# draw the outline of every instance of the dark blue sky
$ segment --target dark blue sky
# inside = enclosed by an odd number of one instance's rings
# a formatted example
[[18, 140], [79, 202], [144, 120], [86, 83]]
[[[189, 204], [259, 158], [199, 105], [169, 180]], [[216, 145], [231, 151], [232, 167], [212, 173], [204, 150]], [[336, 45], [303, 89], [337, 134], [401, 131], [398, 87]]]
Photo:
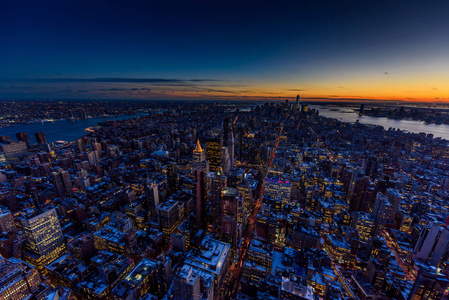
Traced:
[[275, 1], [60, 1], [9, 1], [0, 8], [0, 98], [153, 98], [244, 98], [285, 97], [299, 89], [306, 97], [329, 98], [359, 97], [383, 99], [420, 97], [425, 100], [449, 97], [449, 89], [443, 85], [449, 77], [449, 1]]

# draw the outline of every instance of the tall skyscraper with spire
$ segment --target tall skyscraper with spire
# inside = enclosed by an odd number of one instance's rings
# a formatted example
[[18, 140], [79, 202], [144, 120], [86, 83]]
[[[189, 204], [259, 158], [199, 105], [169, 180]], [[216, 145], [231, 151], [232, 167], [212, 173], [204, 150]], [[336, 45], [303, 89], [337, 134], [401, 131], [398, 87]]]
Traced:
[[198, 139], [197, 142], [195, 149], [193, 151], [191, 166], [191, 168], [192, 172], [197, 169], [200, 168], [204, 171], [206, 172], [209, 170], [206, 170], [206, 161], [205, 152], [202, 148]]

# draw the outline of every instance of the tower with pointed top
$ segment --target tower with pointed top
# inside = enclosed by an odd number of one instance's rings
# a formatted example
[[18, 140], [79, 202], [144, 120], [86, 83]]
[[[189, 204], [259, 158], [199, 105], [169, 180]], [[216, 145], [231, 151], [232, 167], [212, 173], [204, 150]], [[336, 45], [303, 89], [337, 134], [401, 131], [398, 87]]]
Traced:
[[202, 148], [198, 139], [197, 142], [195, 149], [193, 151], [191, 166], [192, 173], [195, 169], [201, 168], [201, 169], [206, 172], [206, 166], [205, 162], [206, 162], [205, 152]]

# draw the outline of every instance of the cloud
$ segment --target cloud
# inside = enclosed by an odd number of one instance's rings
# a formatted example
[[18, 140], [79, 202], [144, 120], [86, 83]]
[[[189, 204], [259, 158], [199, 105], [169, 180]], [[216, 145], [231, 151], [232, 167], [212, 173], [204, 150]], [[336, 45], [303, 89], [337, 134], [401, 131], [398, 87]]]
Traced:
[[76, 91], [79, 93], [87, 93], [106, 92], [131, 92], [144, 93], [148, 93], [152, 91], [152, 89], [148, 88], [102, 88], [100, 89], [93, 89], [89, 90], [85, 89], [80, 89]]
[[225, 90], [213, 89], [208, 88], [196, 87], [197, 90], [211, 92], [226, 93], [235, 94], [239, 94], [239, 92]]
[[286, 91], [292, 91], [297, 92], [306, 91], [306, 89], [300, 89], [288, 88], [290, 89], [286, 89]]
[[113, 77], [109, 77], [107, 78], [45, 78], [23, 79], [6, 79], [7, 81], [28, 82], [34, 82], [57, 83], [75, 83], [79, 82], [86, 83], [90, 82], [95, 83], [188, 83], [211, 82], [216, 82], [224, 80], [212, 79], [183, 79], [161, 78], [135, 78]]
[[428, 85], [424, 85], [427, 87], [433, 90], [439, 90], [439, 89]]

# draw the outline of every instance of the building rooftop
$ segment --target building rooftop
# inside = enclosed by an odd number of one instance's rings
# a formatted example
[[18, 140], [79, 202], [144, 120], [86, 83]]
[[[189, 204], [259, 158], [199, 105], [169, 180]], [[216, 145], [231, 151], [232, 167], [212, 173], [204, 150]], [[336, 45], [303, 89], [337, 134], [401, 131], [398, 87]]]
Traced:
[[226, 259], [229, 254], [230, 248], [230, 244], [207, 237], [203, 239], [200, 248], [202, 250], [196, 251], [191, 251], [188, 257], [185, 262], [188, 264], [210, 272], [215, 274], [219, 274], [224, 263]]
[[121, 280], [113, 290], [114, 294], [120, 297], [124, 297], [128, 295], [140, 285], [147, 276], [149, 276], [156, 266], [157, 262], [148, 258], [143, 258], [137, 266], [122, 280]]

